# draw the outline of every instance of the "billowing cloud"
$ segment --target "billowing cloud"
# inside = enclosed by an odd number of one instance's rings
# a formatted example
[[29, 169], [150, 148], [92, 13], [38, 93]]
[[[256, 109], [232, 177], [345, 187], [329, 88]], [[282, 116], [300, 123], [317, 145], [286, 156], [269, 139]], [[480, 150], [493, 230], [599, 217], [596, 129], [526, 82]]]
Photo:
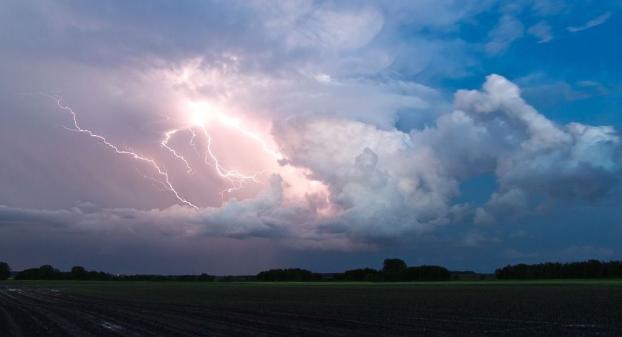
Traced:
[[381, 130], [375, 126], [356, 121], [325, 117], [288, 120], [287, 125], [279, 125], [275, 131], [276, 138], [286, 155], [288, 164], [308, 169], [311, 177], [327, 185], [330, 192], [330, 201], [338, 209], [339, 221], [347, 233], [369, 237], [395, 236], [408, 231], [425, 231], [448, 222], [449, 202], [451, 197], [457, 193], [456, 181], [446, 173], [444, 168], [429, 148], [413, 143], [410, 135], [397, 130]]

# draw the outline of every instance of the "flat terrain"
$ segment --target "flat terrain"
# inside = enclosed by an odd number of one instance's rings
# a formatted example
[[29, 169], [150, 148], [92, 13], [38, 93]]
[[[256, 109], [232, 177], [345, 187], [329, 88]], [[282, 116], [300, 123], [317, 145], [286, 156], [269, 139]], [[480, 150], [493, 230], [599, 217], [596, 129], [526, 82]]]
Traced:
[[511, 336], [622, 336], [622, 281], [502, 282], [460, 282], [425, 284], [310, 283], [215, 283], [131, 282], [75, 282], [55, 281], [41, 282], [8, 281], [0, 283], [0, 336], [234, 336]]

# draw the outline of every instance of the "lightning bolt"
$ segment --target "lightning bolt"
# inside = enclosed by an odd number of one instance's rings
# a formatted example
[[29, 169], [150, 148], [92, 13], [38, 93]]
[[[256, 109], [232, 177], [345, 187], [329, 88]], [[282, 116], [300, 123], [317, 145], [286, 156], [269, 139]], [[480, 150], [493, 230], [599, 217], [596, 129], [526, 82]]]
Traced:
[[[120, 149], [119, 147], [109, 142], [106, 138], [91, 131], [91, 130], [82, 128], [78, 121], [77, 114], [73, 109], [66, 105], [63, 105], [61, 96], [56, 96], [55, 99], [58, 107], [62, 110], [69, 112], [71, 114], [73, 123], [73, 128], [65, 128], [67, 129], [85, 134], [93, 138], [118, 154], [128, 156], [134, 159], [148, 164], [153, 167], [158, 174], [162, 179], [161, 183], [171, 192], [180, 203], [198, 209], [196, 205], [184, 198], [175, 188], [171, 182], [168, 173], [160, 167], [156, 161], [152, 159], [135, 152]], [[165, 139], [161, 144], [175, 154], [178, 154], [167, 145], [170, 137], [173, 133], [167, 133]]]
[[214, 168], [218, 176], [228, 181], [233, 186], [219, 193], [224, 200], [224, 194], [233, 192], [242, 188], [247, 183], [259, 183], [258, 176], [264, 173], [263, 170], [251, 175], [242, 173], [237, 170], [228, 170], [221, 165], [220, 161], [213, 151], [212, 148], [212, 138], [204, 125], [197, 127], [192, 127], [188, 128], [192, 135], [189, 143], [196, 153], [200, 154], [196, 143], [197, 133], [194, 128], [199, 128], [204, 136], [207, 143], [203, 161], [205, 165], [209, 166]]
[[178, 159], [184, 163], [187, 169], [187, 173], [189, 174], [193, 172], [193, 170], [188, 161], [185, 157], [178, 153], [175, 149], [171, 148], [168, 144], [172, 136], [181, 130], [175, 129], [166, 131], [164, 139], [160, 142], [161, 146], [168, 150], [174, 157]]
[[[258, 182], [257, 177], [260, 173], [252, 175], [243, 174], [237, 170], [229, 170], [224, 168], [221, 164], [218, 158], [214, 153], [212, 149], [212, 138], [204, 125], [199, 127], [203, 133], [207, 141], [207, 144], [204, 159], [204, 163], [214, 167], [217, 174], [222, 178], [230, 182], [233, 186], [220, 193], [222, 198], [225, 192], [229, 193], [241, 189], [244, 185], [246, 183]], [[212, 164], [208, 163], [211, 158]]]
[[[195, 171], [187, 159], [170, 145], [171, 140], [178, 132], [189, 131], [192, 135], [189, 144], [198, 155], [200, 152], [196, 142], [198, 135], [196, 131], [200, 130], [205, 139], [203, 162], [206, 166], [213, 167], [217, 175], [229, 183], [230, 187], [220, 192], [223, 201], [225, 194], [242, 189], [246, 185], [252, 183], [260, 183], [259, 178], [265, 171], [259, 171], [251, 174], [247, 174], [235, 169], [227, 169], [222, 163], [213, 150], [213, 140], [207, 129], [205, 121], [198, 123], [196, 121], [186, 128], [172, 129], [165, 132], [160, 142], [160, 146], [170, 153], [174, 158], [182, 162], [186, 166], [186, 171], [189, 175]], [[153, 159], [130, 150], [124, 150], [109, 141], [104, 137], [88, 129], [83, 128], [79, 123], [77, 113], [70, 107], [62, 103], [62, 97], [58, 96], [44, 95], [55, 100], [58, 107], [72, 115], [73, 128], [63, 127], [68, 130], [86, 134], [120, 155], [124, 155], [148, 164], [156, 171], [160, 179], [147, 176], [143, 176], [161, 185], [168, 191], [172, 193], [179, 202], [193, 208], [199, 207], [183, 197], [174, 186], [170, 180], [169, 174]], [[278, 152], [270, 149], [266, 141], [256, 134], [244, 128], [238, 120], [229, 118], [217, 112], [215, 116], [223, 126], [236, 130], [242, 135], [251, 139], [259, 144], [263, 151], [278, 161], [284, 157]]]
[[199, 155], [199, 152], [196, 146], [195, 139], [196, 141], [196, 136], [197, 136], [195, 131], [193, 131], [195, 130], [191, 128], [189, 129], [192, 135], [192, 136], [189, 142], [190, 145], [194, 150], [197, 155]]
[[224, 125], [228, 127], [236, 130], [245, 136], [252, 139], [260, 144], [263, 151], [278, 161], [279, 160], [283, 159], [283, 156], [278, 152], [271, 149], [270, 148], [264, 139], [263, 139], [256, 134], [243, 128], [238, 120], [232, 120], [227, 118], [220, 113], [218, 117], [220, 122]]
[[234, 130], [243, 136], [251, 139], [259, 144], [263, 151], [272, 157], [277, 161], [282, 159], [282, 155], [275, 151], [271, 150], [266, 141], [256, 134], [244, 127], [238, 119], [232, 118], [205, 105], [191, 102], [190, 105], [193, 111], [192, 122], [193, 127], [189, 127], [192, 134], [190, 141], [190, 145], [194, 148], [195, 152], [199, 153], [196, 144], [197, 133], [195, 129], [199, 130], [204, 137], [206, 143], [203, 161], [205, 165], [213, 167], [219, 176], [230, 183], [231, 187], [221, 192], [223, 199], [225, 193], [230, 193], [240, 189], [248, 183], [260, 183], [258, 177], [264, 173], [264, 171], [247, 174], [235, 169], [228, 169], [223, 166], [212, 148], [213, 140], [206, 127], [208, 120], [216, 120], [223, 126]]

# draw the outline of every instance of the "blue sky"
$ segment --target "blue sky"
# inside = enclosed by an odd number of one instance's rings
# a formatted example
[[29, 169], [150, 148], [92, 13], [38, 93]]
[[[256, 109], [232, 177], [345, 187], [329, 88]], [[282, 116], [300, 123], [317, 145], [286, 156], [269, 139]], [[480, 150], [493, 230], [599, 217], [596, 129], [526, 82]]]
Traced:
[[[544, 22], [551, 27], [551, 41], [538, 43], [540, 38], [528, 34], [512, 43], [502, 55], [492, 55], [484, 56], [481, 64], [473, 75], [462, 79], [453, 85], [470, 87], [477, 85], [477, 77], [490, 73], [499, 73], [528, 87], [551, 86], [539, 94], [537, 89], [527, 94], [526, 99], [543, 113], [561, 123], [573, 121], [607, 124], [619, 126], [621, 122], [619, 113], [620, 103], [620, 80], [618, 75], [621, 71], [622, 41], [618, 33], [622, 22], [620, 17], [614, 14], [620, 6], [619, 2], [585, 3], [577, 2], [562, 10], [560, 15], [551, 13], [550, 16], [540, 17], [534, 14], [519, 16], [526, 28], [539, 22]], [[476, 43], [482, 35], [481, 26], [469, 28], [463, 37], [468, 41]], [[601, 24], [575, 32], [569, 31], [569, 27], [580, 26], [599, 18], [606, 18]], [[492, 28], [488, 24], [483, 30]]]
[[18, 269], [49, 262], [65, 269], [75, 264], [115, 272], [217, 273], [252, 273], [269, 267], [298, 266], [323, 271], [378, 265], [384, 257], [402, 257], [412, 264], [437, 263], [454, 269], [488, 271], [508, 263], [622, 258], [617, 243], [622, 236], [620, 196], [622, 105], [622, 1], [525, 0], [508, 2], [403, 1], [299, 1], [84, 2], [80, 1], [4, 1], [0, 6], [0, 72], [0, 158], [0, 257]]

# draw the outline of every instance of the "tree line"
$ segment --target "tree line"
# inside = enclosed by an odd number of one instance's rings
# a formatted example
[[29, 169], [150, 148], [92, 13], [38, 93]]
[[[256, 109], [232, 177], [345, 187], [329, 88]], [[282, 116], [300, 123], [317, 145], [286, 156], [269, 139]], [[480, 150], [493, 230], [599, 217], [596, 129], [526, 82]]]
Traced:
[[[410, 281], [449, 281], [451, 274], [445, 267], [428, 265], [409, 267], [402, 259], [385, 259], [381, 270], [377, 270], [369, 268], [354, 269], [332, 275], [331, 281], [362, 281], [385, 282]], [[255, 277], [259, 281], [320, 281], [324, 279], [321, 274], [298, 268], [292, 268], [290, 269], [273, 269], [261, 272]]]
[[[214, 281], [214, 276], [206, 274], [194, 275], [115, 275], [99, 271], [88, 271], [83, 267], [79, 266], [75, 266], [68, 272], [64, 272], [57, 269], [50, 265], [44, 265], [37, 268], [29, 268], [15, 274], [14, 279], [17, 280], [80, 280], [103, 281]], [[0, 261], [0, 280], [7, 280], [10, 276], [10, 266], [6, 263]]]
[[[192, 275], [116, 275], [99, 271], [88, 271], [80, 266], [76, 266], [67, 272], [61, 271], [47, 264], [37, 268], [30, 268], [14, 274], [14, 279], [19, 280], [89, 280], [112, 281], [197, 281], [204, 282], [219, 281], [223, 282], [234, 281], [266, 281], [270, 282], [289, 281], [298, 282], [323, 281], [327, 280], [332, 281], [404, 282], [421, 281], [449, 281], [453, 274], [444, 267], [431, 265], [408, 266], [402, 259], [384, 259], [382, 269], [364, 268], [347, 270], [340, 273], [322, 274], [299, 268], [273, 269], [263, 271], [254, 276], [224, 276], [216, 277], [208, 274]], [[581, 262], [562, 263], [552, 262], [533, 264], [524, 264], [508, 265], [495, 271], [495, 278], [503, 280], [512, 279], [559, 279], [578, 278], [582, 279], [591, 278], [622, 278], [622, 261], [614, 261], [604, 262], [596, 260], [589, 260]], [[12, 276], [10, 267], [6, 262], [0, 262], [0, 280], [6, 280]]]
[[[15, 274], [14, 280], [87, 280], [110, 281], [236, 281], [243, 280], [247, 281], [252, 280], [273, 282], [286, 281], [303, 282], [328, 280], [335, 281], [436, 281], [450, 280], [450, 273], [446, 268], [438, 266], [422, 266], [408, 267], [404, 261], [399, 259], [385, 259], [382, 270], [367, 268], [348, 270], [342, 273], [331, 274], [327, 279], [325, 275], [298, 268], [280, 269], [272, 269], [263, 271], [252, 277], [238, 277], [232, 276], [216, 277], [208, 274], [194, 275], [115, 275], [99, 271], [88, 271], [80, 266], [76, 266], [66, 273], [59, 270], [50, 265], [46, 265], [36, 268], [29, 268]], [[4, 280], [10, 277], [10, 269], [7, 263], [0, 263], [0, 280]]]
[[270, 281], [268, 282], [277, 281], [318, 281], [322, 279], [322, 274], [314, 273], [308, 270], [297, 268], [290, 268], [288, 269], [272, 269], [258, 273], [255, 278], [259, 281]]
[[336, 280], [351, 281], [400, 282], [425, 281], [446, 281], [450, 280], [451, 274], [446, 268], [439, 266], [429, 265], [413, 266], [409, 267], [402, 259], [384, 259], [382, 270], [376, 270], [372, 268], [365, 268], [348, 270], [337, 276]]
[[582, 261], [584, 262], [556, 263], [551, 262], [536, 264], [523, 264], [509, 265], [496, 270], [495, 274], [497, 279], [561, 279], [576, 278], [580, 279], [599, 278], [622, 278], [622, 261], [615, 261], [603, 262], [596, 260]]

